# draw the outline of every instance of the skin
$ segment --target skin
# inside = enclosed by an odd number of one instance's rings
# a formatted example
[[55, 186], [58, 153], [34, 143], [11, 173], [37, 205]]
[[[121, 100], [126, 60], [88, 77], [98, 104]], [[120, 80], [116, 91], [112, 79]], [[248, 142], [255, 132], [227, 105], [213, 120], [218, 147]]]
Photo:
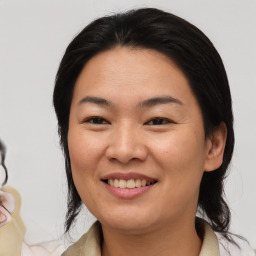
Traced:
[[[201, 247], [201, 241], [197, 235], [195, 225], [195, 217], [198, 199], [200, 182], [204, 171], [213, 171], [221, 165], [225, 145], [226, 133], [225, 125], [216, 128], [213, 134], [206, 139], [205, 135], [201, 110], [184, 74], [171, 60], [157, 51], [146, 49], [131, 49], [123, 47], [118, 47], [99, 54], [89, 60], [81, 72], [75, 85], [71, 108], [69, 124], [68, 141], [73, 179], [78, 192], [83, 202], [92, 213], [102, 224], [104, 241], [102, 247], [103, 256], [126, 255], [198, 255]], [[135, 172], [156, 179], [157, 183], [153, 185], [151, 189], [136, 198], [128, 199], [119, 198], [109, 192], [102, 180], [106, 174]], [[143, 104], [141, 103], [156, 97], [174, 97], [174, 102], [158, 102], [154, 104]], [[110, 102], [110, 106], [98, 103], [85, 101], [85, 97], [99, 97]]]

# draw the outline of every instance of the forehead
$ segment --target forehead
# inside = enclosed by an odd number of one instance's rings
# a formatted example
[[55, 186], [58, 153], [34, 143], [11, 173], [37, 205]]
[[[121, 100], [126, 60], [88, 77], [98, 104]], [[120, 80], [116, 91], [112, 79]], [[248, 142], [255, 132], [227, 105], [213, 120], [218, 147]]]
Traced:
[[133, 49], [125, 47], [116, 47], [116, 48], [99, 53], [87, 62], [80, 74], [75, 85], [74, 95], [74, 99], [78, 100], [86, 95], [95, 96], [99, 94], [103, 97], [121, 98], [123, 96], [133, 95], [133, 99], [137, 97], [141, 100], [144, 97], [151, 97], [157, 94], [160, 95], [167, 94], [174, 97], [182, 97], [193, 96], [189, 84], [185, 75], [170, 58], [157, 51], [149, 49]]

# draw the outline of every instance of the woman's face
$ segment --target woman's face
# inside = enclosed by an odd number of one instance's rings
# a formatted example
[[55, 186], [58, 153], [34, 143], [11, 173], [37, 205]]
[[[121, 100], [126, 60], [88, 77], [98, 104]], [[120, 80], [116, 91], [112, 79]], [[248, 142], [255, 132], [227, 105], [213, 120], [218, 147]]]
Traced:
[[205, 137], [201, 110], [184, 74], [171, 60], [157, 51], [145, 49], [132, 49], [119, 47], [101, 53], [92, 58], [84, 67], [75, 85], [70, 114], [68, 138], [69, 151], [74, 182], [82, 201], [103, 226], [133, 232], [149, 231], [164, 225], [176, 225], [190, 221], [194, 221], [197, 205], [200, 182], [204, 171], [207, 167], [207, 158], [211, 145], [210, 140]]

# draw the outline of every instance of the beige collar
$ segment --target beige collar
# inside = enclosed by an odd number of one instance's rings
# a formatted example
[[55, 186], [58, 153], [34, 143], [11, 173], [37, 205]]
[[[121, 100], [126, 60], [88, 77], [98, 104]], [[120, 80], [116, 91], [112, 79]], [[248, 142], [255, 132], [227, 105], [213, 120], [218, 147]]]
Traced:
[[[69, 247], [67, 251], [62, 254], [62, 256], [101, 256], [101, 249], [100, 244], [102, 232], [100, 223], [97, 220], [92, 226], [87, 233], [80, 238], [76, 243]], [[204, 225], [204, 238], [201, 250], [199, 256], [219, 256], [219, 247], [217, 238], [210, 226], [206, 223]]]
[[217, 238], [210, 225], [205, 222], [204, 223], [204, 237], [202, 247], [199, 256], [220, 256], [219, 250], [219, 246]]

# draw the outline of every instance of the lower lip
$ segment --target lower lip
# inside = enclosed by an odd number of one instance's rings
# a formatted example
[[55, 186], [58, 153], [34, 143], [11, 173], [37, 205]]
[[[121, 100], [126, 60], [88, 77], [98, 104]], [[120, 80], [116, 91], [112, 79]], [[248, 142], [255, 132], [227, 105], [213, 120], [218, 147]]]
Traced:
[[150, 186], [141, 187], [130, 189], [117, 188], [109, 185], [105, 183], [104, 184], [105, 186], [110, 193], [119, 198], [126, 199], [132, 199], [140, 196], [144, 194], [150, 190], [155, 184], [149, 185]]

